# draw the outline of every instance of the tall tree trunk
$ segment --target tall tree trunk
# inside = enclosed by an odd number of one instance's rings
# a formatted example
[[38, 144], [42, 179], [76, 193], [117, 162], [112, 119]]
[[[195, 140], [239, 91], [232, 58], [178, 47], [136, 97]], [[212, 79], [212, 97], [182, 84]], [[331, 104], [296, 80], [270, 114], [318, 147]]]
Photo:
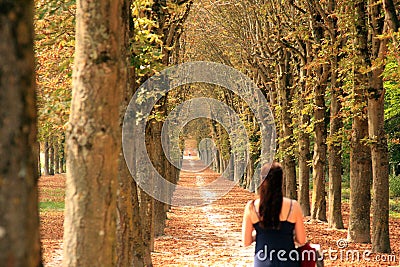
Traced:
[[[381, 84], [381, 88], [375, 88], [377, 89], [368, 100], [368, 110], [369, 136], [372, 141], [371, 148], [372, 167], [373, 179], [373, 203], [372, 240], [372, 247], [374, 252], [386, 253], [390, 253], [389, 222], [389, 166], [387, 142], [384, 127], [384, 96], [383, 83], [377, 83], [377, 85]], [[381, 80], [380, 76], [374, 77], [375, 81]]]
[[154, 215], [154, 198], [146, 193], [146, 192], [140, 189], [140, 213], [142, 233], [142, 237], [144, 244], [144, 262], [145, 266], [152, 266], [151, 253], [153, 249], [154, 245], [154, 219], [153, 221]]
[[[334, 57], [331, 61], [331, 94], [330, 117], [330, 127], [328, 147], [329, 181], [329, 185], [328, 226], [332, 228], [340, 229], [344, 228], [341, 209], [341, 192], [342, 170], [342, 159], [341, 146], [342, 142], [338, 140], [343, 124], [341, 116], [341, 103], [339, 97], [343, 95], [342, 89], [337, 86], [337, 80], [338, 60], [337, 55], [331, 55]], [[336, 39], [331, 41], [335, 43]]]
[[44, 145], [44, 175], [49, 175], [49, 144], [47, 140], [47, 138]]
[[279, 85], [279, 96], [281, 107], [281, 117], [282, 127], [281, 131], [282, 135], [281, 137], [282, 141], [281, 147], [280, 147], [283, 154], [283, 168], [285, 175], [284, 190], [285, 188], [285, 196], [293, 199], [297, 199], [297, 186], [296, 181], [295, 158], [292, 150], [293, 142], [293, 134], [291, 114], [290, 115], [292, 96], [292, 86], [290, 80], [289, 74], [291, 70], [290, 67], [290, 55], [285, 49], [282, 56], [280, 62], [278, 71]]
[[37, 166], [38, 170], [38, 175], [40, 178], [42, 174], [41, 169], [41, 157], [40, 153], [41, 151], [40, 142], [37, 142], [37, 158], [38, 168]]
[[116, 218], [116, 197], [118, 182], [118, 161], [121, 148], [120, 105], [126, 84], [121, 78], [121, 65], [125, 60], [121, 54], [121, 46], [125, 45], [120, 33], [122, 26], [122, 0], [101, 0], [97, 1], [81, 0], [77, 2], [76, 23], [76, 47], [71, 112], [66, 141], [68, 154], [67, 161], [66, 204], [64, 228], [64, 253], [63, 262], [64, 266], [115, 266]]
[[[299, 203], [301, 207], [304, 216], [310, 216], [310, 204], [309, 189], [310, 171], [310, 167], [308, 162], [310, 159], [310, 137], [308, 133], [302, 130], [301, 129], [299, 136], [299, 156], [298, 160], [299, 168]], [[301, 114], [300, 120], [302, 125], [308, 125], [310, 120], [309, 116], [305, 114]]]
[[[130, 166], [135, 166], [135, 162], [134, 155], [126, 159], [121, 151], [119, 158], [119, 166], [118, 181], [119, 185], [117, 199], [117, 243], [116, 250], [117, 266], [123, 267], [126, 266], [144, 267], [144, 245], [141, 228], [139, 209], [139, 197], [137, 193], [137, 186], [136, 182], [132, 177], [127, 166], [126, 161], [130, 161]], [[121, 47], [121, 54], [125, 61], [121, 62], [121, 72], [120, 79], [121, 83], [125, 83], [123, 98], [120, 109], [120, 128], [122, 126], [126, 108], [133, 94], [132, 86], [135, 86], [135, 74], [133, 68], [129, 68], [130, 60], [128, 56], [128, 51], [130, 35], [130, 31], [133, 21], [131, 17], [131, 0], [124, 0], [122, 10], [122, 21], [123, 25], [119, 32], [124, 43]]]
[[54, 141], [52, 141], [49, 148], [49, 173], [50, 175], [54, 175], [55, 173], [55, 167], [54, 169], [55, 163], [55, 156], [54, 145]]
[[[164, 162], [167, 158], [164, 158], [162, 153], [163, 149], [161, 139], [162, 122], [154, 119], [149, 121], [148, 126], [146, 132], [146, 140], [147, 150], [150, 158], [154, 167], [161, 176], [165, 178], [165, 167]], [[154, 200], [154, 215], [153, 219], [154, 229], [154, 236], [161, 236], [164, 232], [166, 218], [165, 205], [164, 203], [158, 200]], [[165, 188], [159, 189], [166, 191]]]
[[54, 146], [54, 172], [56, 173], [60, 173], [59, 170], [59, 145], [58, 141], [55, 141]]
[[[327, 64], [318, 63], [314, 72], [317, 78], [316, 84], [314, 87], [314, 120], [315, 138], [313, 160], [313, 182], [312, 203], [311, 218], [326, 221], [326, 200], [325, 181], [326, 149], [326, 135], [325, 112], [326, 114], [325, 95], [326, 85], [330, 73]], [[324, 30], [322, 26], [324, 21], [315, 4], [311, 1], [307, 1], [307, 9], [308, 7], [311, 23], [311, 28], [315, 41], [316, 49], [312, 49], [312, 46], [308, 46], [306, 52], [307, 62], [317, 61], [319, 60], [318, 55], [321, 49], [324, 36]], [[313, 57], [317, 57], [314, 60]]]
[[[305, 81], [301, 85], [301, 90], [299, 93], [299, 119], [300, 123], [299, 127], [298, 146], [299, 151], [298, 154], [299, 176], [299, 197], [298, 199], [304, 216], [308, 216], [311, 215], [309, 188], [310, 174], [310, 168], [309, 164], [310, 156], [310, 135], [307, 131], [307, 127], [309, 126], [310, 122], [310, 117], [307, 113], [303, 111], [305, 107], [305, 103], [310, 104], [303, 100], [307, 99], [307, 89], [309, 85], [305, 80], [307, 73], [304, 69], [300, 69], [301, 80]], [[303, 66], [305, 66], [307, 62], [303, 62]]]
[[385, 12], [385, 19], [388, 24], [389, 27], [395, 32], [399, 31], [400, 26], [400, 22], [397, 14], [395, 5], [393, 0], [383, 0], [383, 5]]
[[325, 93], [325, 84], [323, 83], [315, 86], [315, 109], [314, 113], [315, 125], [315, 141], [314, 145], [313, 166], [313, 182], [312, 205], [312, 210], [311, 215], [313, 219], [317, 219], [322, 221], [326, 221], [326, 202], [325, 179], [326, 151], [326, 137], [325, 112], [326, 110], [324, 97]]
[[341, 93], [339, 88], [334, 88], [331, 93], [331, 99], [330, 132], [330, 141], [328, 146], [328, 150], [329, 178], [329, 208], [328, 223], [329, 227], [339, 229], [344, 229], [341, 208], [341, 192], [342, 170], [342, 163], [341, 142], [334, 140], [337, 138], [340, 131], [342, 127], [342, 120], [340, 116], [340, 103], [338, 97]]
[[367, 74], [362, 73], [361, 68], [368, 66], [370, 62], [368, 54], [368, 43], [367, 45], [368, 31], [366, 21], [366, 9], [364, 0], [360, 0], [355, 3], [355, 22], [356, 38], [355, 42], [356, 56], [354, 63], [354, 90], [353, 119], [350, 150], [350, 215], [348, 233], [348, 238], [354, 242], [365, 243], [370, 243], [370, 217], [371, 195], [370, 189], [372, 177], [371, 154], [369, 146], [365, 143], [368, 137], [368, 126], [366, 106], [366, 88], [368, 85], [368, 79]]
[[[382, 76], [384, 69], [383, 63], [385, 59], [387, 51], [387, 40], [376, 38], [384, 32], [384, 22], [381, 17], [381, 5], [376, 1], [372, 1], [375, 3], [370, 7], [372, 26], [372, 46], [370, 46], [372, 51], [371, 55], [375, 62], [371, 62], [371, 66], [375, 66], [372, 70], [369, 82], [368, 109], [368, 126], [369, 138], [371, 145], [371, 153], [373, 184], [372, 221], [372, 248], [374, 252], [391, 253], [389, 230], [389, 167], [388, 150], [386, 134], [384, 126], [384, 112], [385, 108], [384, 97], [385, 93]], [[390, 5], [390, 1], [386, 0], [384, 2]]]
[[36, 107], [33, 38], [33, 1], [0, 1], [0, 126], [0, 251], [0, 266], [17, 266], [36, 267], [41, 266], [38, 203], [38, 191], [37, 184], [38, 180]]
[[59, 173], [64, 173], [65, 171], [65, 167], [64, 152], [64, 145], [63, 143], [61, 144], [63, 148], [62, 149], [60, 152], [59, 163]]

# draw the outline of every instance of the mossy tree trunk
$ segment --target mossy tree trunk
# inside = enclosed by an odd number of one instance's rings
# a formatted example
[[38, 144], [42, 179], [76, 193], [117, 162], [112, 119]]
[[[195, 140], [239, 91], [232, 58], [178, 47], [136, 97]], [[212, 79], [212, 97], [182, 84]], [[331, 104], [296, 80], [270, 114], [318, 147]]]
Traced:
[[77, 1], [75, 58], [73, 74], [73, 87], [70, 119], [66, 137], [67, 161], [66, 204], [64, 228], [64, 253], [63, 262], [64, 266], [116, 266], [115, 248], [116, 240], [116, 208], [118, 177], [118, 161], [121, 148], [120, 107], [127, 80], [121, 79], [125, 72], [121, 68], [126, 62], [121, 53], [125, 41], [121, 37], [123, 0], [101, 0], [97, 1], [81, 0]]

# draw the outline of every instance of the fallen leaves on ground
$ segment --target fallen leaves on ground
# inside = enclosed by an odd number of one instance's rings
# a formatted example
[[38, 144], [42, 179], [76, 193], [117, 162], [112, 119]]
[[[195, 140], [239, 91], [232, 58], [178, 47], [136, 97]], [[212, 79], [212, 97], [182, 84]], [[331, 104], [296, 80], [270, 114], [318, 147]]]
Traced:
[[[252, 266], [254, 250], [254, 245], [244, 248], [241, 244], [241, 225], [244, 207], [248, 200], [255, 199], [256, 195], [235, 185], [225, 196], [210, 204], [197, 207], [190, 207], [174, 206], [168, 213], [165, 231], [165, 235], [156, 238], [152, 258], [154, 266]], [[337, 253], [331, 251], [331, 255], [325, 254], [325, 266], [398, 266], [400, 259], [400, 219], [390, 219], [391, 246], [392, 254], [369, 254], [369, 260], [363, 259], [362, 254], [371, 250], [371, 244], [360, 244], [343, 242], [346, 248], [338, 249], [337, 240], [347, 240], [347, 230], [340, 230], [328, 229], [327, 223], [315, 221], [305, 218], [307, 237], [312, 243], [320, 244], [322, 250], [337, 250]], [[63, 212], [41, 212], [41, 233], [43, 248], [43, 257], [45, 266], [51, 267], [61, 263], [61, 253], [63, 225]], [[194, 173], [182, 171], [179, 184], [188, 187], [195, 187], [199, 185], [199, 180], [203, 184], [209, 184], [220, 176], [208, 169], [199, 173]], [[66, 178], [62, 175], [40, 177], [39, 187], [41, 192], [46, 188], [52, 187], [64, 189]], [[343, 215], [345, 227], [348, 225], [349, 209], [348, 203], [343, 203]], [[188, 194], [184, 196], [180, 195], [174, 195], [175, 198], [185, 198], [202, 197]], [[360, 261], [356, 256], [357, 250], [360, 256]], [[41, 193], [41, 197], [46, 197], [45, 193]], [[381, 257], [378, 261], [377, 257]]]

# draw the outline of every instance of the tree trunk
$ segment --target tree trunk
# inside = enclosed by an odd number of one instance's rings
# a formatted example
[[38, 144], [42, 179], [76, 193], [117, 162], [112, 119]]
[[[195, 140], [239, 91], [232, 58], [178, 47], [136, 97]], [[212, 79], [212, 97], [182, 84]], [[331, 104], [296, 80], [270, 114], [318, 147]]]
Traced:
[[[373, 97], [368, 99], [368, 110], [369, 132], [369, 136], [372, 141], [371, 148], [372, 167], [373, 179], [373, 199], [372, 246], [374, 252], [387, 253], [391, 253], [389, 233], [389, 167], [387, 142], [384, 127], [384, 98], [383, 83], [380, 91], [381, 94], [372, 95]], [[379, 80], [381, 76], [375, 78]]]
[[293, 130], [291, 125], [292, 121], [290, 111], [292, 107], [291, 103], [292, 99], [292, 86], [290, 80], [289, 74], [291, 70], [289, 60], [291, 55], [285, 50], [283, 53], [282, 60], [281, 58], [278, 71], [279, 83], [279, 96], [281, 107], [281, 114], [282, 128], [281, 132], [282, 146], [280, 147], [283, 154], [283, 160], [284, 180], [285, 196], [292, 199], [297, 199], [297, 186], [296, 181], [295, 158], [292, 150], [293, 142]]
[[340, 229], [344, 228], [341, 209], [341, 192], [342, 170], [342, 155], [341, 151], [342, 147], [342, 143], [339, 136], [343, 125], [341, 115], [341, 103], [339, 98], [343, 93], [341, 88], [337, 87], [336, 81], [337, 77], [337, 56], [333, 55], [333, 59], [331, 62], [331, 94], [330, 117], [330, 127], [328, 147], [329, 181], [329, 185], [328, 226], [332, 228]]
[[[349, 239], [355, 242], [364, 243], [370, 243], [370, 213], [371, 197], [370, 193], [371, 183], [371, 159], [370, 150], [367, 144], [362, 140], [366, 138], [368, 133], [368, 125], [366, 119], [366, 115], [364, 111], [362, 111], [362, 115], [356, 115], [353, 120], [351, 145], [350, 150], [350, 204], [349, 235]], [[358, 105], [356, 101], [354, 105]]]
[[[299, 168], [299, 203], [301, 207], [304, 216], [310, 216], [310, 206], [309, 187], [310, 171], [310, 167], [308, 162], [310, 159], [310, 137], [308, 133], [302, 130], [301, 129], [299, 136], [299, 156], [298, 160]], [[310, 119], [308, 115], [302, 114], [301, 117], [301, 125], [308, 125]]]
[[[388, 148], [385, 127], [385, 120], [384, 116], [385, 106], [384, 96], [385, 92], [382, 77], [384, 69], [383, 63], [387, 53], [387, 40], [377, 38], [377, 36], [383, 34], [384, 30], [384, 22], [381, 17], [381, 6], [377, 1], [373, 1], [374, 5], [370, 8], [373, 28], [372, 35], [373, 39], [371, 48], [372, 52], [371, 55], [375, 62], [371, 62], [371, 66], [375, 66], [372, 70], [369, 82], [368, 109], [368, 127], [369, 139], [371, 146], [372, 174], [373, 180], [372, 225], [372, 248], [374, 252], [387, 253], [391, 252], [390, 244], [389, 225], [389, 169]], [[390, 1], [385, 0], [386, 10], [390, 5], [394, 5]]]
[[312, 205], [312, 211], [311, 213], [312, 219], [317, 219], [322, 221], [326, 221], [326, 202], [325, 179], [326, 150], [326, 126], [324, 121], [325, 119], [325, 112], [326, 110], [324, 97], [325, 91], [325, 86], [319, 83], [315, 88], [315, 109], [314, 113], [315, 125], [315, 139], [313, 161], [313, 182]]
[[37, 165], [38, 171], [38, 175], [40, 178], [42, 174], [41, 169], [41, 157], [40, 155], [41, 151], [40, 142], [37, 142], [37, 159], [38, 167]]
[[44, 150], [44, 174], [45, 176], [49, 175], [49, 144], [47, 140], [45, 141]]
[[118, 182], [118, 161], [121, 148], [120, 107], [126, 83], [121, 80], [121, 66], [125, 60], [121, 54], [121, 46], [125, 46], [120, 34], [122, 26], [122, 0], [101, 0], [97, 1], [81, 0], [77, 2], [76, 23], [76, 45], [71, 112], [67, 134], [66, 143], [68, 155], [67, 162], [66, 203], [64, 229], [64, 253], [63, 262], [64, 266], [116, 266], [115, 252], [116, 232], [116, 197]]
[[0, 6], [0, 120], [0, 245], [0, 266], [20, 266], [33, 267], [42, 266], [40, 250], [38, 199], [37, 125], [35, 86], [33, 39], [33, 1], [1, 1]]
[[65, 168], [64, 153], [64, 144], [62, 144], [63, 149], [60, 151], [59, 164], [59, 173], [63, 173], [65, 172]]
[[151, 255], [152, 250], [153, 252], [154, 242], [154, 198], [142, 190], [140, 190], [140, 216], [141, 220], [142, 236], [144, 244], [144, 262], [145, 266], [152, 266]]
[[368, 136], [368, 125], [366, 107], [366, 88], [368, 85], [368, 77], [359, 69], [369, 65], [368, 46], [367, 42], [368, 34], [367, 25], [365, 19], [366, 9], [364, 1], [360, 0], [355, 3], [355, 19], [356, 23], [355, 27], [356, 33], [355, 47], [357, 52], [354, 64], [354, 90], [353, 119], [350, 150], [350, 215], [348, 233], [348, 238], [352, 241], [362, 243], [370, 243], [370, 231], [371, 181], [372, 177], [371, 156], [370, 148], [366, 143]]
[[[144, 245], [141, 228], [139, 209], [139, 197], [137, 191], [137, 186], [136, 182], [132, 177], [127, 166], [126, 161], [130, 161], [130, 166], [135, 166], [135, 162], [134, 155], [126, 159], [121, 151], [119, 158], [119, 166], [118, 181], [119, 185], [117, 199], [117, 243], [116, 250], [117, 266], [123, 267], [126, 266], [144, 267]], [[133, 94], [132, 86], [135, 86], [135, 74], [132, 68], [128, 68], [130, 63], [127, 54], [129, 44], [131, 22], [133, 23], [130, 10], [131, 4], [131, 0], [124, 0], [122, 10], [122, 21], [123, 25], [120, 29], [119, 33], [124, 43], [121, 47], [121, 56], [127, 60], [121, 62], [121, 70], [120, 81], [126, 85], [124, 89], [123, 98], [120, 110], [120, 127], [122, 127], [125, 111]]]
[[[163, 156], [163, 149], [161, 141], [162, 122], [154, 119], [149, 121], [148, 126], [146, 132], [146, 139], [147, 150], [150, 158], [154, 167], [161, 176], [165, 178], [165, 169], [164, 160], [167, 160]], [[154, 200], [154, 215], [153, 219], [154, 229], [154, 236], [161, 236], [164, 232], [166, 218], [165, 205], [164, 203], [158, 200]], [[161, 188], [158, 190], [164, 190], [166, 188]]]
[[398, 17], [397, 15], [396, 8], [394, 4], [393, 0], [383, 0], [383, 5], [385, 12], [385, 17], [386, 21], [391, 29], [395, 32], [399, 31], [400, 26], [400, 22]]
[[[324, 95], [325, 97], [326, 84], [328, 80], [329, 73], [327, 64], [317, 63], [314, 73], [317, 78], [317, 83], [314, 87], [314, 99], [315, 103], [314, 114], [315, 125], [314, 123], [315, 138], [313, 160], [313, 184], [312, 205], [312, 209], [311, 213], [312, 219], [318, 219], [326, 222], [326, 200], [325, 181], [326, 149], [326, 132], [325, 115], [326, 109]], [[307, 58], [307, 62], [312, 62], [313, 58], [311, 57], [316, 57], [315, 61], [321, 60], [318, 55], [322, 48], [324, 36], [324, 30], [323, 26], [324, 21], [321, 15], [313, 1], [307, 1], [307, 5], [309, 10], [311, 22], [311, 28], [315, 42], [316, 49], [312, 49], [313, 46], [307, 44], [308, 46], [306, 54]]]
[[[310, 74], [311, 70], [306, 70], [305, 67], [309, 61], [311, 61], [310, 57], [305, 57], [302, 61], [299, 72], [300, 74], [301, 86], [298, 94], [299, 106], [299, 125], [298, 148], [299, 184], [299, 197], [298, 199], [304, 216], [309, 216], [311, 215], [309, 187], [310, 175], [310, 169], [309, 162], [311, 158], [310, 151], [310, 135], [307, 130], [310, 124], [310, 116], [308, 112], [304, 112], [305, 107], [310, 104], [308, 100], [308, 92], [310, 85], [306, 78]], [[304, 54], [308, 55], [307, 54], [307, 49], [309, 49], [309, 45], [306, 41], [304, 44]]]
[[59, 170], [59, 145], [57, 140], [54, 145], [54, 172], [56, 173], [60, 173]]
[[49, 175], [54, 175], [55, 173], [54, 167], [55, 165], [55, 156], [54, 145], [54, 141], [50, 144], [49, 151]]

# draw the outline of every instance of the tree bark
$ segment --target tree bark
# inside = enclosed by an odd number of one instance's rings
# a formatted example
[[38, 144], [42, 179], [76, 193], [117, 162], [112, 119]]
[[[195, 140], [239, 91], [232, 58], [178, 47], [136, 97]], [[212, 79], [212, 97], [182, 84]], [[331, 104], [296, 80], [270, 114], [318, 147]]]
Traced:
[[66, 202], [64, 229], [64, 253], [63, 262], [64, 266], [115, 266], [116, 218], [116, 197], [118, 182], [118, 161], [121, 148], [120, 105], [126, 83], [121, 81], [121, 65], [125, 60], [121, 54], [121, 46], [125, 46], [120, 34], [122, 26], [122, 0], [101, 0], [97, 1], [81, 0], [77, 2], [76, 23], [76, 49], [73, 76], [73, 87], [71, 109], [66, 141], [68, 155], [67, 160]]
[[36, 107], [33, 38], [33, 1], [0, 1], [0, 121], [0, 247], [0, 266], [18, 266], [35, 267], [42, 266], [41, 260], [39, 226], [38, 195], [38, 189], [37, 121]]
[[[387, 40], [379, 40], [376, 35], [380, 35], [385, 31], [384, 22], [381, 18], [381, 5], [376, 0], [374, 5], [370, 8], [372, 25], [373, 29], [372, 33], [373, 41], [371, 48], [372, 52], [371, 55], [375, 62], [370, 64], [376, 66], [372, 70], [369, 82], [368, 109], [368, 128], [369, 138], [371, 145], [372, 174], [373, 180], [372, 225], [372, 248], [374, 252], [387, 253], [391, 252], [390, 244], [389, 225], [389, 169], [388, 148], [385, 127], [385, 120], [384, 116], [385, 106], [384, 96], [385, 92], [382, 77], [384, 69], [383, 63], [385, 59], [387, 51]], [[388, 4], [389, 0], [385, 0], [384, 3]]]
[[140, 213], [142, 233], [142, 237], [144, 244], [144, 262], [145, 266], [152, 266], [151, 253], [153, 251], [154, 243], [154, 220], [153, 222], [154, 214], [154, 198], [142, 190], [140, 190]]
[[[118, 181], [119, 185], [117, 197], [117, 243], [116, 250], [117, 266], [123, 267], [126, 266], [144, 267], [144, 245], [141, 228], [139, 209], [139, 197], [137, 191], [137, 186], [136, 182], [131, 175], [127, 166], [126, 161], [130, 161], [130, 166], [135, 166], [135, 162], [134, 155], [126, 159], [121, 151], [119, 158], [119, 164]], [[128, 56], [128, 48], [130, 44], [130, 31], [133, 21], [131, 17], [131, 0], [124, 0], [122, 8], [122, 21], [123, 25], [120, 29], [120, 36], [124, 43], [121, 47], [121, 55], [125, 60], [121, 62], [121, 70], [120, 81], [125, 84], [120, 110], [120, 127], [122, 128], [126, 109], [133, 94], [132, 86], [135, 86], [135, 74], [133, 68], [129, 68], [130, 60]]]
[[59, 170], [59, 146], [58, 141], [55, 141], [54, 148], [54, 169], [55, 173], [60, 173]]
[[280, 148], [283, 155], [284, 185], [285, 196], [292, 199], [297, 199], [297, 186], [296, 181], [295, 158], [292, 149], [293, 143], [293, 136], [292, 121], [290, 111], [292, 107], [291, 103], [293, 94], [290, 79], [290, 54], [284, 49], [280, 62], [277, 74], [278, 74], [279, 84], [279, 96], [281, 108], [281, 117], [282, 127], [281, 131], [282, 135], [281, 137], [282, 143]]
[[61, 151], [60, 150], [59, 165], [59, 173], [63, 173], [65, 172], [65, 168], [64, 153], [64, 144], [61, 144], [62, 148], [63, 147]]
[[342, 91], [338, 88], [333, 88], [331, 93], [330, 122], [330, 137], [331, 139], [329, 143], [328, 148], [329, 180], [329, 208], [328, 223], [329, 227], [339, 229], [344, 229], [341, 208], [341, 193], [342, 171], [342, 163], [341, 142], [336, 140], [343, 126], [342, 123], [342, 119], [340, 115], [341, 104], [338, 98]]
[[356, 33], [355, 48], [357, 53], [354, 65], [354, 91], [353, 118], [350, 151], [350, 215], [348, 233], [348, 238], [352, 241], [362, 243], [370, 243], [370, 217], [371, 195], [370, 190], [372, 177], [371, 154], [369, 146], [365, 143], [368, 137], [368, 126], [366, 104], [366, 88], [368, 85], [368, 75], [361, 72], [360, 68], [369, 65], [368, 46], [367, 42], [368, 34], [367, 24], [365, 19], [366, 13], [365, 1], [360, 0], [355, 3], [355, 27]]
[[[313, 160], [313, 182], [312, 203], [311, 218], [326, 221], [326, 202], [325, 179], [326, 153], [326, 132], [325, 115], [326, 111], [325, 98], [324, 99], [329, 73], [329, 69], [327, 64], [319, 63], [315, 68], [314, 73], [317, 77], [316, 85], [314, 87], [314, 128], [315, 136]], [[321, 60], [317, 56], [321, 49], [324, 36], [324, 30], [323, 26], [324, 21], [322, 16], [316, 8], [316, 4], [311, 1], [307, 1], [307, 8], [308, 8], [311, 21], [311, 28], [313, 36], [315, 40], [316, 50], [309, 46], [307, 50], [307, 61], [309, 62]]]
[[[146, 141], [147, 151], [154, 167], [161, 176], [165, 178], [165, 169], [164, 160], [167, 160], [163, 156], [163, 150], [161, 142], [161, 138], [162, 122], [155, 119], [153, 119], [148, 122], [148, 125], [146, 131]], [[153, 224], [154, 226], [154, 236], [161, 236], [164, 232], [166, 216], [165, 208], [165, 204], [157, 200], [153, 200], [154, 202], [153, 206], [154, 210]], [[160, 188], [159, 190], [165, 190], [165, 188]]]
[[[344, 94], [341, 88], [337, 86], [337, 72], [338, 68], [337, 55], [332, 55], [333, 59], [331, 61], [331, 94], [330, 117], [330, 127], [328, 147], [329, 183], [328, 227], [339, 229], [344, 229], [341, 208], [341, 197], [342, 167], [342, 142], [338, 140], [343, 124], [341, 116], [341, 100], [338, 98]], [[334, 39], [332, 43], [336, 43]]]
[[400, 23], [393, 0], [383, 0], [383, 5], [385, 12], [385, 17], [386, 21], [391, 29], [395, 32], [399, 31], [400, 25]]
[[[308, 72], [303, 69], [300, 72], [301, 77], [300, 79], [304, 81], [301, 85], [301, 90], [299, 93], [299, 110], [300, 108], [299, 117], [300, 124], [299, 126], [298, 147], [299, 151], [298, 154], [299, 176], [299, 203], [302, 209], [303, 215], [307, 216], [311, 215], [309, 188], [310, 174], [310, 169], [309, 162], [311, 158], [310, 151], [310, 135], [307, 131], [307, 127], [309, 126], [310, 122], [310, 115], [303, 111], [305, 107], [305, 103], [304, 99], [307, 99], [307, 89], [309, 85], [305, 80]], [[304, 67], [307, 62], [303, 62]]]
[[44, 150], [44, 174], [45, 176], [49, 175], [49, 144], [47, 140], [45, 141]]
[[[301, 129], [299, 137], [299, 156], [298, 160], [299, 168], [299, 203], [301, 207], [304, 216], [309, 216], [310, 214], [309, 179], [310, 181], [310, 167], [308, 162], [310, 159], [310, 137], [308, 133], [302, 130]], [[308, 115], [302, 114], [301, 117], [301, 125], [308, 125], [310, 120]]]
[[55, 173], [55, 156], [54, 145], [54, 141], [52, 141], [49, 148], [49, 173], [50, 175], [54, 175]]
[[[369, 132], [369, 136], [372, 141], [371, 148], [373, 183], [373, 200], [372, 241], [372, 247], [374, 252], [387, 253], [391, 253], [389, 230], [389, 166], [387, 142], [384, 127], [384, 96], [383, 83], [379, 94], [373, 94], [368, 100], [368, 110]], [[379, 81], [381, 76], [376, 77]]]
[[37, 142], [37, 161], [38, 165], [37, 163], [38, 167], [37, 165], [38, 171], [38, 177], [41, 177], [42, 174], [41, 169], [41, 158], [40, 153], [41, 151], [40, 142]]
[[326, 151], [326, 126], [324, 121], [325, 119], [325, 112], [326, 110], [324, 97], [325, 93], [325, 85], [321, 84], [315, 85], [315, 108], [314, 112], [315, 126], [315, 141], [314, 145], [313, 166], [313, 182], [312, 205], [312, 211], [311, 213], [312, 219], [317, 219], [322, 221], [326, 221], [326, 202], [325, 179]]

